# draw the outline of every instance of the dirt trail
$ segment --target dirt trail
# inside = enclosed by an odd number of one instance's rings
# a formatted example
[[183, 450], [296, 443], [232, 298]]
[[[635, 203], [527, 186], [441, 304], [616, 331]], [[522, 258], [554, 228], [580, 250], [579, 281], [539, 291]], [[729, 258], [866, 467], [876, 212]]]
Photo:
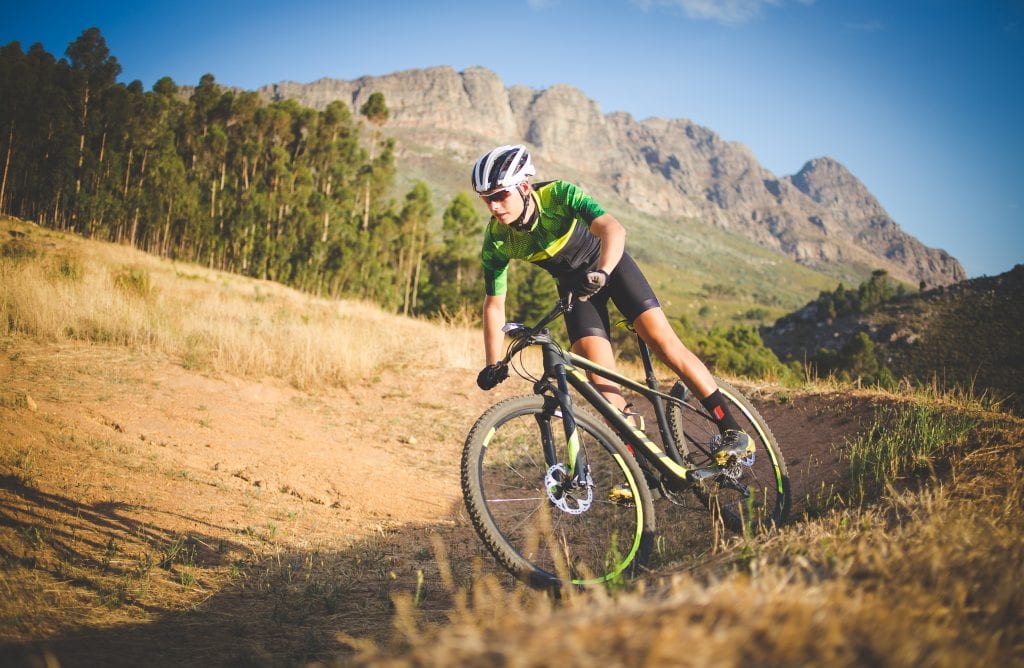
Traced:
[[[473, 419], [498, 398], [530, 391], [526, 382], [507, 382], [492, 393], [480, 393], [467, 369], [385, 372], [370, 386], [308, 394], [275, 382], [210, 377], [154, 356], [92, 345], [39, 345], [8, 339], [0, 357], [0, 580], [4, 589], [0, 657], [17, 663], [48, 649], [66, 666], [185, 662], [202, 658], [212, 663], [295, 663], [344, 651], [335, 632], [380, 639], [390, 627], [391, 593], [415, 591], [422, 576], [421, 606], [440, 615], [448, 605], [433, 556], [438, 537], [463, 582], [476, 559], [486, 572], [496, 569], [464, 518], [458, 479], [461, 442]], [[867, 397], [794, 395], [785, 401], [752, 397], [778, 438], [789, 464], [798, 517], [804, 497], [840, 480], [832, 447], [862, 427], [872, 410]]]

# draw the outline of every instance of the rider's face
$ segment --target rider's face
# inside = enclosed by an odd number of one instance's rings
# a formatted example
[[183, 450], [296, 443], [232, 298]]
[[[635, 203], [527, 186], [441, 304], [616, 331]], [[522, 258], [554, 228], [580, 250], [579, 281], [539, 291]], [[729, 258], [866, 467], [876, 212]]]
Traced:
[[507, 225], [517, 220], [523, 212], [525, 205], [523, 194], [527, 187], [524, 183], [517, 186], [495, 192], [481, 197], [492, 216], [500, 222]]

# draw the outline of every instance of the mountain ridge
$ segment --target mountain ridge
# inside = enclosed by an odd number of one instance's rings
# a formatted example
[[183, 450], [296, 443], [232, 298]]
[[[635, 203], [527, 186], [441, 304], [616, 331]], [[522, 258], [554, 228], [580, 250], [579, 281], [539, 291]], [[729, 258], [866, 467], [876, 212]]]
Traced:
[[598, 196], [612, 195], [642, 213], [668, 219], [698, 218], [815, 269], [847, 264], [865, 273], [880, 267], [904, 282], [934, 286], [948, 285], [967, 278], [962, 265], [946, 251], [928, 247], [901, 228], [857, 177], [832, 157], [811, 158], [797, 174], [777, 176], [762, 166], [748, 146], [723, 139], [710, 129], [683, 118], [650, 117], [639, 121], [624, 111], [602, 112], [599, 105], [574, 86], [562, 83], [539, 90], [520, 85], [506, 87], [497, 74], [483, 67], [471, 67], [459, 72], [447, 65], [348, 80], [324, 78], [307, 84], [285, 81], [261, 87], [257, 92], [268, 100], [289, 98], [319, 110], [340, 99], [357, 111], [373, 92], [383, 92], [390, 111], [387, 131], [401, 134], [403, 158], [427, 160], [432, 152], [442, 151], [453, 161], [469, 165], [486, 145], [521, 141], [529, 145], [547, 173], [558, 171], [582, 181]]

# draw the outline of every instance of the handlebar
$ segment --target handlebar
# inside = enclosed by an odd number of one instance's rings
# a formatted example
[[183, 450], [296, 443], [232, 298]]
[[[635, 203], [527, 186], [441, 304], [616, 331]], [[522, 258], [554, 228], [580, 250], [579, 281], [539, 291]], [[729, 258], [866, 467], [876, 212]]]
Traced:
[[517, 354], [526, 348], [550, 336], [545, 329], [552, 322], [563, 315], [572, 311], [574, 307], [574, 295], [570, 293], [564, 298], [558, 299], [553, 307], [536, 325], [531, 328], [521, 323], [506, 323], [502, 330], [514, 339], [501, 363], [506, 364]]

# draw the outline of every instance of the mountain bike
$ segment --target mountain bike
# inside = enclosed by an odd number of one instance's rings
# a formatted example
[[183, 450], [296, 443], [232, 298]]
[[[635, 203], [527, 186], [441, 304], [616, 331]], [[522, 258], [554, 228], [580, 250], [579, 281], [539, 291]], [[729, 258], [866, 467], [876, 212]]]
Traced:
[[[518, 579], [538, 588], [558, 588], [566, 581], [578, 586], [622, 581], [637, 574], [650, 557], [656, 534], [654, 497], [679, 505], [683, 495], [690, 495], [722, 525], [734, 531], [756, 530], [784, 523], [791, 504], [789, 479], [784, 458], [770, 429], [750, 402], [726, 381], [715, 379], [734, 416], [757, 446], [752, 456], [718, 465], [713, 455], [721, 441], [716, 423], [680, 381], [664, 393], [659, 387], [648, 346], [636, 335], [645, 375], [642, 382], [605, 368], [560, 347], [546, 327], [573, 307], [572, 294], [562, 299], [533, 327], [508, 322], [503, 330], [512, 338], [502, 362], [533, 383], [533, 394], [506, 399], [489, 408], [476, 420], [465, 441], [461, 464], [461, 482], [465, 505], [474, 528], [495, 559]], [[633, 416], [620, 412], [587, 380], [586, 371], [596, 373], [643, 398], [652, 407], [661, 444], [655, 442]], [[538, 379], [527, 373], [520, 354], [532, 346], [540, 347], [544, 372]], [[570, 389], [575, 391], [600, 417], [575, 405]]]

